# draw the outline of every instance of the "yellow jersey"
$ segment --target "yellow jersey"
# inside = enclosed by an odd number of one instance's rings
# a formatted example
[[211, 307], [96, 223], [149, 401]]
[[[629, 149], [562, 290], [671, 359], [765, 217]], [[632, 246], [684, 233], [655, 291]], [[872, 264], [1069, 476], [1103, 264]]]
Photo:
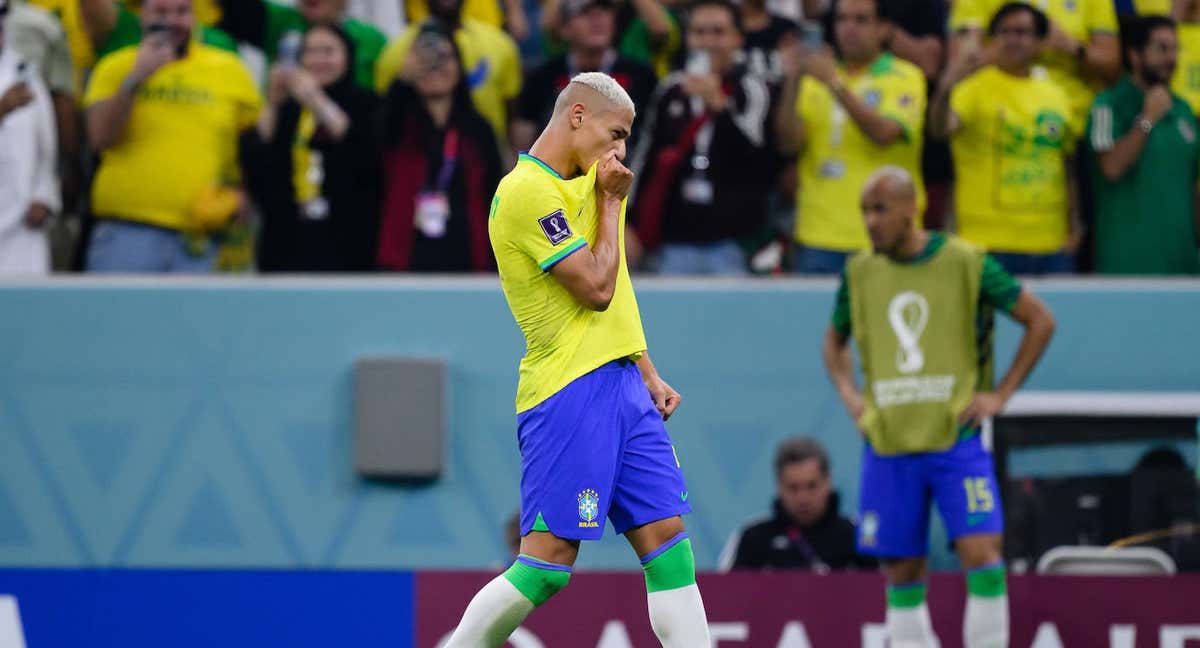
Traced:
[[[237, 179], [237, 147], [240, 133], [254, 124], [262, 103], [253, 77], [236, 55], [193, 41], [186, 57], [163, 66], [137, 90], [129, 120], [119, 143], [103, 152], [92, 190], [92, 209], [98, 216], [122, 218], [180, 231], [192, 231], [200, 228], [196, 208], [206, 194]], [[127, 47], [103, 58], [93, 72], [83, 101], [87, 108], [114, 96], [134, 65], [138, 47]]]
[[950, 107], [960, 124], [951, 139], [955, 173], [955, 202], [959, 236], [993, 251], [1038, 254], [1057, 252], [1066, 243], [1068, 232], [1068, 188], [1064, 166], [1078, 134], [1069, 121], [1070, 104], [1065, 92], [1038, 67], [1030, 77], [1014, 77], [989, 65], [964, 80], [951, 92]]
[[883, 116], [896, 121], [903, 128], [903, 139], [883, 148], [862, 132], [825, 85], [809, 77], [803, 77], [797, 99], [796, 110], [805, 134], [805, 144], [798, 161], [799, 193], [794, 234], [796, 241], [806, 246], [843, 251], [853, 251], [868, 248], [869, 242], [861, 212], [861, 194], [866, 180], [880, 166], [891, 164], [903, 167], [913, 175], [917, 186], [919, 213], [924, 211], [925, 193], [921, 170], [921, 158], [926, 97], [925, 75], [914, 65], [885, 52], [867, 69], [851, 77], [841, 66], [838, 73], [846, 88]]
[[[484, 23], [500, 29], [504, 28], [504, 10], [501, 6], [499, 0], [464, 0], [462, 4], [461, 17]], [[404, 2], [407, 24], [418, 24], [430, 15], [428, 0], [405, 0]]]
[[[1067, 34], [1079, 42], [1088, 43], [1093, 35], [1102, 34], [1117, 35], [1118, 25], [1113, 0], [1031, 0], [1030, 4], [1042, 11]], [[1101, 84], [1085, 82], [1081, 74], [1079, 61], [1072, 55], [1046, 51], [1038, 58], [1038, 63], [1047, 69], [1051, 79], [1063, 88], [1071, 102], [1071, 116], [1076, 133], [1083, 130], [1093, 99], [1101, 88]], [[1006, 0], [955, 0], [950, 8], [949, 26], [951, 32], [971, 28], [986, 30], [995, 12], [1004, 4]]]
[[489, 214], [489, 236], [496, 259], [502, 288], [515, 320], [525, 336], [527, 350], [520, 364], [516, 409], [518, 413], [535, 407], [574, 380], [611, 361], [622, 358], [638, 358], [647, 348], [638, 308], [624, 254], [625, 204], [621, 205], [619, 233], [621, 254], [613, 298], [607, 310], [599, 312], [582, 305], [549, 273], [555, 264], [595, 240], [599, 223], [595, 189], [596, 164], [583, 176], [567, 181], [538, 159], [522, 153], [515, 168], [500, 181]]
[[[517, 96], [521, 89], [522, 73], [519, 53], [515, 42], [502, 30], [480, 22], [465, 19], [453, 35], [462, 59], [463, 70], [477, 110], [489, 123], [499, 139], [506, 140], [508, 119], [506, 103]], [[409, 50], [420, 30], [420, 25], [411, 25], [406, 31], [387, 45], [376, 63], [376, 90], [385, 93], [402, 69], [407, 58]]]
[[1179, 46], [1177, 66], [1171, 81], [1171, 89], [1190, 105], [1194, 113], [1200, 113], [1200, 23], [1187, 23], [1178, 23], [1177, 32]]
[[1153, 15], [1172, 16], [1172, 4], [1171, 0], [1133, 0], [1134, 7], [1137, 14], [1143, 16]]

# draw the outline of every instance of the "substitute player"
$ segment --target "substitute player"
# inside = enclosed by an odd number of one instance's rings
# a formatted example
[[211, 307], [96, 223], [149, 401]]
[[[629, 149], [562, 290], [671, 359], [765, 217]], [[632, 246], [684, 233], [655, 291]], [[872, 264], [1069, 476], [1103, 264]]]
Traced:
[[[968, 595], [963, 634], [966, 648], [992, 648], [1008, 646], [1008, 611], [1001, 541], [1003, 518], [990, 454], [981, 437], [981, 422], [1000, 412], [1036, 364], [1050, 340], [1055, 324], [1047, 307], [979, 249], [955, 237], [916, 228], [917, 195], [911, 174], [899, 167], [886, 165], [869, 178], [862, 196], [862, 212], [874, 250], [858, 254], [847, 264], [824, 345], [825, 364], [843, 403], [866, 437], [863, 454], [858, 539], [859, 552], [883, 558], [887, 575], [887, 627], [893, 648], [926, 648], [938, 646], [924, 599], [930, 499], [935, 502], [967, 574]], [[991, 346], [993, 310], [1005, 312], [1026, 329], [1012, 364], [999, 386], [992, 387]], [[856, 339], [867, 386], [861, 390], [855, 383], [849, 340]]]
[[567, 584], [582, 540], [600, 540], [606, 517], [629, 540], [644, 568], [651, 624], [664, 647], [697, 648], [710, 646], [705, 610], [696, 584], [693, 553], [680, 516], [690, 511], [687, 488], [664, 423], [680, 403], [680, 396], [660, 377], [649, 357], [624, 253], [625, 199], [634, 176], [621, 162], [636, 112], [632, 100], [616, 81], [602, 73], [584, 73], [573, 78], [559, 96], [549, 125], [498, 187], [489, 218], [490, 236], [507, 302], [526, 339], [527, 351], [520, 365], [517, 403], [518, 438], [522, 457], [521, 554], [511, 568], [484, 587], [471, 601], [447, 646], [454, 648], [500, 646], [525, 617]]

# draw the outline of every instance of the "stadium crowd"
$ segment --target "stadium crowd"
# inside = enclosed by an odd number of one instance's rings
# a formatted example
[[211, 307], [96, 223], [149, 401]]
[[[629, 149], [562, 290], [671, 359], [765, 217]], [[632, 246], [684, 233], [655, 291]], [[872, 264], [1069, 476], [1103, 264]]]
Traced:
[[1200, 272], [1197, 244], [1197, 117], [1200, 106], [1200, 0], [1040, 0], [1033, 5], [977, 0], [541, 0], [295, 0], [0, 0], [0, 272], [351, 272], [384, 271], [487, 272], [494, 268], [486, 224], [495, 185], [549, 119], [557, 93], [578, 71], [606, 71], [628, 90], [639, 111], [625, 161], [638, 174], [628, 209], [627, 252], [634, 268], [664, 274], [838, 274], [850, 253], [869, 246], [858, 203], [864, 181], [879, 165], [898, 164], [916, 177], [926, 228], [951, 230], [989, 250], [1011, 272], [1182, 275]]

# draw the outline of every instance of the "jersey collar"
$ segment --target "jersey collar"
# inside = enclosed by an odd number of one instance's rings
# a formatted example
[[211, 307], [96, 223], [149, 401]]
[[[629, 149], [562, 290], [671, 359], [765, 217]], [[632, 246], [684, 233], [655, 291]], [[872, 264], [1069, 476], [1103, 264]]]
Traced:
[[554, 177], [559, 180], [563, 180], [562, 176], [545, 162], [527, 152], [519, 152], [519, 161], [526, 161], [535, 164]]

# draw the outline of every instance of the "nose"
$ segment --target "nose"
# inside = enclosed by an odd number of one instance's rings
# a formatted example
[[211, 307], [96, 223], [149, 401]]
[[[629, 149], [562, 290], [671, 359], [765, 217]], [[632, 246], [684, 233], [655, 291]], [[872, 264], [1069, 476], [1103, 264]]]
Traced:
[[621, 161], [624, 161], [626, 154], [626, 141], [623, 139], [617, 141], [615, 151], [616, 158]]

